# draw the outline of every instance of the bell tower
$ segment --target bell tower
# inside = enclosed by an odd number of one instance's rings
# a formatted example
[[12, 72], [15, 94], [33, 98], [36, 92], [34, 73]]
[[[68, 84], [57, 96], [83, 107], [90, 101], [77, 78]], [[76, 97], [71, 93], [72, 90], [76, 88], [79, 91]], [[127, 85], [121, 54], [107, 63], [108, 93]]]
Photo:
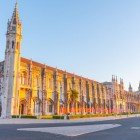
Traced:
[[133, 90], [130, 82], [129, 84], [129, 92], [132, 92]]
[[19, 81], [20, 63], [20, 53], [22, 37], [22, 26], [21, 22], [19, 18], [18, 7], [17, 3], [16, 2], [15, 6], [11, 20], [8, 20], [7, 26], [6, 41], [5, 59], [4, 68], [4, 89], [3, 94], [4, 102], [2, 106], [2, 115], [4, 118], [8, 118], [12, 116], [10, 115], [16, 115], [18, 114], [19, 106], [18, 100], [19, 94]]

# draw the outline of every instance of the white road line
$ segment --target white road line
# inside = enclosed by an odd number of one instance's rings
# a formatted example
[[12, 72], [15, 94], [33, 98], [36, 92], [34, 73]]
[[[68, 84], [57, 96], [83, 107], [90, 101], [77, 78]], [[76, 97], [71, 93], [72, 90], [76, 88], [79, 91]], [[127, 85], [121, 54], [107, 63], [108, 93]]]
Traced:
[[35, 128], [24, 128], [18, 129], [16, 130], [23, 131], [27, 131], [42, 132], [50, 133], [54, 134], [58, 134], [66, 136], [77, 136], [89, 133], [100, 131], [109, 129], [114, 128], [121, 126], [120, 124], [101, 124], [97, 125], [89, 125], [75, 126], [71, 126], [55, 127], [51, 127]]
[[135, 129], [136, 130], [140, 129], [140, 127], [131, 127], [131, 129]]

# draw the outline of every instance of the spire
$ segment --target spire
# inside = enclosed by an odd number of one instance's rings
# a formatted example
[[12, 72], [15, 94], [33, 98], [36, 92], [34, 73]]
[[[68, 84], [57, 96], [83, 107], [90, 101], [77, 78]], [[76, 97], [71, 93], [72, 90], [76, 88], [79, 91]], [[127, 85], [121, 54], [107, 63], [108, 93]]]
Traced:
[[121, 81], [122, 81], [122, 86], [124, 83], [123, 78]]
[[132, 92], [133, 90], [130, 82], [129, 84], [129, 92]]
[[120, 83], [122, 86], [123, 82], [122, 78], [120, 78], [120, 79]]
[[18, 24], [16, 23], [20, 22], [18, 8], [18, 3], [16, 1], [14, 10], [13, 13], [11, 22], [12, 20], [13, 22], [13, 24]]
[[140, 91], [140, 81], [139, 84], [138, 91]]
[[21, 35], [22, 33], [21, 34], [22, 30], [22, 26], [19, 16], [18, 8], [18, 4], [16, 1], [15, 5], [11, 20], [8, 20], [7, 31], [7, 36], [9, 33], [13, 33], [11, 34], [15, 33]]
[[116, 78], [116, 84], [118, 80], [117, 79], [117, 75]]
[[112, 83], [114, 80], [114, 76], [112, 74]]
[[116, 76], [112, 75], [112, 82], [115, 82], [115, 77]]
[[18, 3], [16, 1], [14, 9], [11, 20], [9, 21], [8, 19], [8, 24], [10, 25], [14, 25], [21, 24], [19, 16], [18, 7]]

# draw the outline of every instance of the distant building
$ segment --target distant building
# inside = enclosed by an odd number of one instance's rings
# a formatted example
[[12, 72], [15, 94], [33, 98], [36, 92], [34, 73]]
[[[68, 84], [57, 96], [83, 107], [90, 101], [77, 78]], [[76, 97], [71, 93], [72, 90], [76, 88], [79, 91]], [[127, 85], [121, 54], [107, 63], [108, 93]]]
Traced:
[[[22, 27], [22, 24], [19, 18], [19, 12], [18, 14], [17, 4], [16, 4], [11, 20], [9, 20], [7, 25], [5, 57], [4, 61], [0, 62], [0, 92], [1, 100], [0, 111], [2, 109], [2, 117], [5, 118], [11, 117], [13, 115], [39, 115], [62, 114], [70, 113], [73, 114], [104, 114], [115, 113], [134, 112], [138, 112], [140, 111], [139, 107], [140, 103], [139, 93], [140, 92], [136, 93], [131, 90], [129, 91], [125, 91], [123, 81], [121, 78], [120, 83], [117, 82], [117, 78], [113, 77], [111, 82], [100, 83], [94, 80], [89, 79], [55, 68], [30, 60], [21, 56]], [[78, 96], [74, 96], [75, 93]]]
[[139, 112], [140, 110], [140, 94], [137, 92], [133, 92], [133, 90], [131, 84], [129, 84], [129, 88], [127, 92], [124, 88], [123, 78], [122, 80], [121, 78], [119, 83], [116, 76], [112, 76], [112, 82], [104, 82], [103, 84], [108, 87], [107, 88], [111, 90], [113, 97], [113, 111], [117, 113], [128, 112]]

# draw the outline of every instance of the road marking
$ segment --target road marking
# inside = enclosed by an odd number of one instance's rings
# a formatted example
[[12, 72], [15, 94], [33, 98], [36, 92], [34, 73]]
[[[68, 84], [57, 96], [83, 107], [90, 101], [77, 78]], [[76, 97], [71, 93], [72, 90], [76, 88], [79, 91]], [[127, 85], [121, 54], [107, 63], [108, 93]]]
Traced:
[[135, 129], [136, 130], [140, 129], [140, 127], [131, 127], [131, 129]]
[[104, 130], [115, 128], [121, 126], [120, 124], [101, 124], [97, 125], [90, 125], [74, 126], [69, 126], [55, 127], [51, 127], [35, 128], [26, 128], [16, 129], [19, 131], [27, 131], [42, 132], [50, 133], [54, 134], [58, 134], [66, 136], [70, 136], [72, 137], [81, 135], [90, 133]]

